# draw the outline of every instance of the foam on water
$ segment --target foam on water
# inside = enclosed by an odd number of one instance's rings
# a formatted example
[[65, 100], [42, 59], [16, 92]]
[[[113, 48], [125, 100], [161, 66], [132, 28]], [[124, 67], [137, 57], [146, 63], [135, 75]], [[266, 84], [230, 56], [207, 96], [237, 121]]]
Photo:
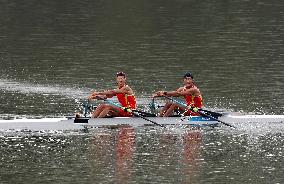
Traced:
[[4, 79], [0, 79], [0, 89], [2, 89], [6, 91], [19, 92], [24, 94], [37, 93], [35, 94], [48, 95], [52, 94], [55, 95], [59, 95], [66, 96], [72, 98], [86, 98], [91, 90], [86, 89], [82, 89], [57, 85], [52, 85], [34, 84], [26, 82], [19, 82], [11, 80]]

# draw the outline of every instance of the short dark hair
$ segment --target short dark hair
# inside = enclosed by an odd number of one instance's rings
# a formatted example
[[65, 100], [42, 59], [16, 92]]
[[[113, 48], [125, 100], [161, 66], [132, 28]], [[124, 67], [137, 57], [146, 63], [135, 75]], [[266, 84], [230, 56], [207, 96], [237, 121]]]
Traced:
[[124, 72], [120, 71], [119, 73], [118, 71], [116, 75], [117, 77], [120, 76], [126, 77], [126, 74]]
[[193, 80], [193, 76], [191, 72], [188, 72], [184, 74], [183, 78], [191, 77]]

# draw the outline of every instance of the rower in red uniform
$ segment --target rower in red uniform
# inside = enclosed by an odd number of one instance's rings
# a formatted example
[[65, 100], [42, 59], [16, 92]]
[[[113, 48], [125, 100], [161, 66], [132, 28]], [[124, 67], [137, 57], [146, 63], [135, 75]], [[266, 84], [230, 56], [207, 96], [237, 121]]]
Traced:
[[[104, 91], [105, 92], [94, 92], [90, 95], [89, 99], [102, 99], [111, 98], [114, 96], [116, 96], [122, 107], [128, 108], [132, 110], [137, 108], [136, 107], [136, 101], [133, 90], [126, 84], [126, 74], [123, 72], [118, 72], [116, 76], [116, 80], [118, 85], [117, 89]], [[118, 117], [125, 117], [132, 116], [132, 113], [125, 111], [118, 107], [114, 106], [110, 104], [100, 104], [92, 114], [92, 117], [96, 118], [100, 118], [109, 116]]]
[[[193, 75], [189, 72], [185, 74], [183, 78], [184, 86], [180, 87], [175, 91], [166, 92], [168, 91], [159, 91], [154, 94], [154, 96], [175, 96], [173, 97], [183, 96], [185, 99], [187, 105], [193, 107], [202, 108], [202, 98], [200, 90], [198, 89], [193, 80]], [[179, 105], [172, 102], [167, 102], [163, 108], [161, 110], [159, 115], [165, 117], [170, 116], [173, 112], [175, 110], [179, 111], [179, 113], [183, 113], [188, 116], [190, 115], [195, 116], [199, 116], [199, 114], [190, 110], [189, 109]]]

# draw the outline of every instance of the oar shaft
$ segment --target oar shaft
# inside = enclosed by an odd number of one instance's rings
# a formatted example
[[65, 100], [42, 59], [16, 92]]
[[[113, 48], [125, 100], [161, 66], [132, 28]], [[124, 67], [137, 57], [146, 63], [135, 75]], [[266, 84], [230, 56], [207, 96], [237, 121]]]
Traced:
[[131, 111], [136, 112], [144, 116], [149, 117], [157, 117], [157, 115], [155, 114], [142, 111], [138, 110], [133, 110]]
[[207, 117], [219, 122], [224, 124], [225, 125], [229, 126], [233, 128], [237, 128], [236, 127], [232, 125], [222, 121], [218, 119], [213, 117], [213, 116], [208, 115], [199, 111], [198, 113], [203, 116]]
[[134, 116], [136, 116], [141, 118], [152, 123], [161, 127], [166, 127], [164, 125], [157, 123], [156, 122], [149, 119], [139, 114], [132, 112]]

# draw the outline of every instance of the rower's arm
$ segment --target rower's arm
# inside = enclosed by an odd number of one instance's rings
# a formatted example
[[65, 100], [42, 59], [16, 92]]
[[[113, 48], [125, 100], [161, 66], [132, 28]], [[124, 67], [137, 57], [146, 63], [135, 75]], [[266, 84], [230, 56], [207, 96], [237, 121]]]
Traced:
[[191, 88], [189, 89], [183, 90], [179, 92], [179, 95], [182, 96], [191, 94], [194, 95], [200, 95], [200, 91], [196, 88]]
[[119, 93], [124, 93], [128, 94], [132, 92], [131, 91], [130, 87], [126, 86], [124, 87], [123, 87], [119, 89], [109, 90], [101, 92], [95, 92], [91, 95], [94, 96], [103, 95], [107, 97], [108, 98], [110, 98], [114, 96]]
[[124, 93], [129, 94], [130, 88], [126, 86], [124, 87], [123, 87], [119, 89], [114, 89], [113, 91], [115, 95], [119, 93]]
[[171, 96], [175, 97], [180, 96], [180, 95], [178, 91], [166, 91], [162, 93], [164, 94], [162, 95], [167, 96]]
[[110, 98], [116, 95], [116, 94], [115, 90], [106, 90], [108, 91], [98, 92], [97, 91], [96, 95], [104, 95], [108, 98]]
[[106, 99], [107, 98], [111, 98], [116, 94], [112, 91], [114, 90], [107, 90], [109, 91], [99, 92], [93, 92], [89, 97], [89, 99], [95, 99], [99, 97], [100, 98]]
[[180, 92], [181, 92], [183, 88], [180, 88], [175, 91], [160, 91], [156, 92], [154, 96], [171, 96], [176, 97], [181, 96]]

